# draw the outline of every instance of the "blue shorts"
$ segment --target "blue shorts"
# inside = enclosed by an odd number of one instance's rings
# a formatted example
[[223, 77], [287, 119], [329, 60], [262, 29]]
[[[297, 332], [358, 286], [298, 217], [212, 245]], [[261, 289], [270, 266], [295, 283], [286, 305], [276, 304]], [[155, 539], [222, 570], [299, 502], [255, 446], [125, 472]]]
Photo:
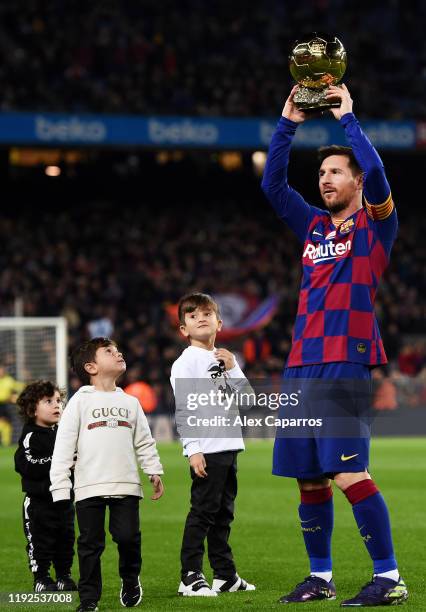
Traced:
[[[367, 435], [355, 437], [330, 437], [322, 435], [298, 438], [284, 437], [276, 437], [273, 454], [273, 467], [272, 474], [280, 476], [291, 477], [299, 479], [314, 479], [343, 472], [361, 472], [368, 468], [369, 462], [369, 450], [370, 442], [369, 429], [367, 426]], [[343, 362], [332, 362], [334, 363], [319, 364], [286, 368], [284, 372], [284, 379], [321, 379], [329, 381], [344, 379], [358, 379], [366, 381], [366, 385], [370, 385], [371, 376], [369, 367], [362, 364]], [[370, 400], [363, 396], [364, 404]]]

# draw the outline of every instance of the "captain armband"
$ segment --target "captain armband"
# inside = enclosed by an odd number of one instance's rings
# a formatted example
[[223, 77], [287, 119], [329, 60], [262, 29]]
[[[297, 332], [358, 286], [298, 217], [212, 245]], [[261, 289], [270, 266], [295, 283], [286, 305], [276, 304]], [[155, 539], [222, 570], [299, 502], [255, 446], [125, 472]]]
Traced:
[[384, 220], [390, 216], [394, 208], [394, 203], [392, 198], [392, 194], [390, 193], [387, 199], [382, 204], [374, 205], [367, 202], [367, 200], [365, 199], [366, 212], [371, 219], [375, 221], [379, 221]]

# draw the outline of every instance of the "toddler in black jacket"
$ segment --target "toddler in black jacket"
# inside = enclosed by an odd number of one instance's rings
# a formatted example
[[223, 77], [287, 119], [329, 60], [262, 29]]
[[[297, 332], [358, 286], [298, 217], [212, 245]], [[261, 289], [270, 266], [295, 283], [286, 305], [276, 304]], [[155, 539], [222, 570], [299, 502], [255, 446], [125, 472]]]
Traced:
[[[26, 386], [18, 399], [19, 411], [25, 422], [15, 456], [15, 470], [22, 476], [22, 489], [25, 494], [23, 505], [23, 523], [30, 569], [34, 577], [34, 592], [67, 591], [78, 590], [71, 576], [71, 569], [74, 552], [74, 508], [71, 500], [54, 504], [49, 489], [51, 483], [49, 476], [58, 423], [62, 413], [62, 394], [58, 387], [49, 381], [37, 381]], [[49, 571], [52, 563], [56, 573], [56, 583], [51, 577]]]

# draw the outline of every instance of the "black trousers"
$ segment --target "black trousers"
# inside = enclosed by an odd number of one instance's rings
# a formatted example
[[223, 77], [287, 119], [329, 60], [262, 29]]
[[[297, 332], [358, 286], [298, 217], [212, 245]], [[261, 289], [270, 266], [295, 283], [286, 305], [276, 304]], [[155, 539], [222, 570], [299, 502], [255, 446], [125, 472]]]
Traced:
[[49, 574], [50, 565], [53, 564], [56, 574], [56, 578], [67, 576], [71, 571], [74, 553], [74, 508], [73, 503], [57, 505], [51, 500], [27, 495], [24, 499], [23, 508], [23, 524], [27, 542], [26, 548], [28, 555], [30, 569], [34, 575], [34, 580], [45, 577]]
[[216, 576], [227, 578], [234, 576], [236, 570], [231, 549], [228, 542], [230, 531], [230, 525], [234, 517], [234, 503], [237, 493], [237, 451], [227, 451], [217, 453], [205, 454], [207, 477], [203, 478], [197, 477], [191, 467], [192, 486], [191, 491], [191, 507], [186, 520], [181, 551], [181, 558], [182, 574], [191, 571], [202, 571], [202, 566], [204, 551], [204, 542], [207, 537], [209, 562]]
[[81, 601], [99, 601], [102, 590], [102, 582], [100, 557], [105, 547], [105, 516], [107, 505], [109, 508], [109, 528], [113, 541], [118, 545], [119, 559], [119, 574], [122, 579], [136, 582], [139, 576], [141, 568], [141, 537], [139, 517], [139, 498], [135, 496], [127, 496], [122, 498], [91, 497], [76, 503], [76, 510], [80, 533], [77, 543], [79, 561], [80, 577], [78, 588]]

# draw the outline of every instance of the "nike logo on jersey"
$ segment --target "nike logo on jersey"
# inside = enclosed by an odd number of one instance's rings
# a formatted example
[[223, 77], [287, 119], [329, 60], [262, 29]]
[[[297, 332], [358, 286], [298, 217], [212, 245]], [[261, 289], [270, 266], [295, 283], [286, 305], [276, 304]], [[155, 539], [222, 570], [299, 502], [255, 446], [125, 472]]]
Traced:
[[301, 523], [308, 523], [312, 521], [317, 519], [317, 517], [313, 517], [313, 518], [306, 520], [300, 520]]
[[322, 237], [324, 235], [316, 230], [315, 229], [312, 233], [312, 235], [314, 235]]
[[347, 461], [356, 457], [360, 454], [359, 453], [348, 456], [345, 456], [343, 453], [341, 456], [341, 461]]

